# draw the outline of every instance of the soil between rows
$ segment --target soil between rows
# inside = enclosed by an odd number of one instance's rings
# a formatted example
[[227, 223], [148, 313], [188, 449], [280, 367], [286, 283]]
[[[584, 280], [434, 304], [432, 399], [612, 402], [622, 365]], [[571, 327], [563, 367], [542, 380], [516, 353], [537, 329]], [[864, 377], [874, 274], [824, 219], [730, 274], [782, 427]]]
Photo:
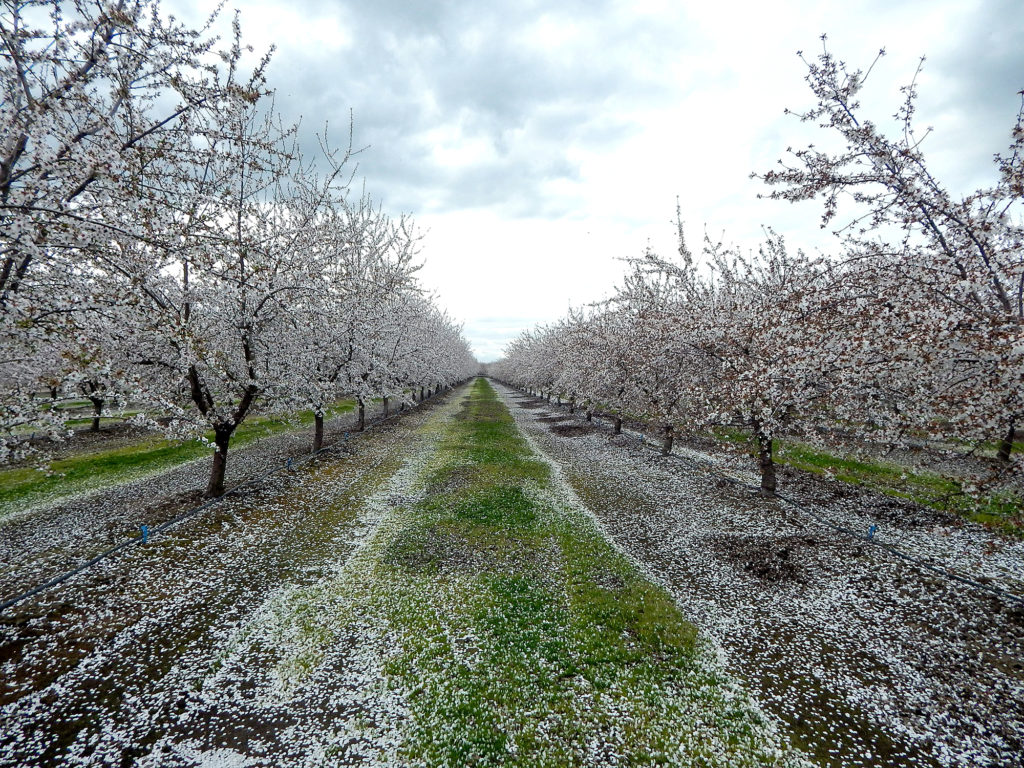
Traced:
[[[145, 524], [152, 528], [200, 504], [209, 466], [209, 457], [205, 456], [141, 479], [90, 492], [0, 519], [0, 561], [5, 565], [0, 571], [0, 600], [17, 594], [73, 568], [97, 554], [126, 539], [139, 536], [139, 526]], [[308, 452], [311, 439], [311, 427], [262, 438], [229, 452], [225, 485], [230, 488], [282, 468], [290, 458], [301, 459]], [[348, 413], [331, 420], [325, 425], [325, 445], [337, 444], [356, 424], [356, 415]], [[380, 414], [368, 413], [369, 419]]]
[[329, 458], [232, 499], [28, 602], [18, 614], [0, 626], [3, 672], [0, 688], [0, 766], [425, 765], [591, 766], [613, 764], [795, 766], [800, 764], [670, 601], [609, 544], [522, 439], [505, 409], [481, 383], [467, 406], [451, 398], [432, 411], [417, 411], [361, 440], [357, 455]]
[[[785, 723], [797, 744], [818, 766], [1024, 766], [1024, 612], [1016, 605], [932, 575], [834, 531], [778, 502], [761, 500], [703, 469], [641, 449], [635, 440], [597, 429], [538, 399], [501, 388], [522, 430], [555, 462], [613, 539], [671, 592], [686, 614], [723, 648], [730, 669], [748, 682], [764, 708]], [[1024, 570], [1024, 546], [975, 526], [952, 525], [942, 516], [857, 491], [822, 492], [822, 482], [793, 482], [785, 489], [855, 531], [880, 522], [888, 540], [921, 555], [975, 570], [991, 582], [1018, 591]]]
[[[419, 430], [430, 419], [436, 403], [427, 404], [360, 437], [357, 454], [327, 455], [308, 466], [273, 477], [257, 489], [233, 497], [169, 530], [146, 546], [132, 548], [15, 607], [0, 618], [0, 766], [195, 765], [188, 752], [218, 756], [240, 746], [257, 757], [253, 765], [283, 765], [315, 737], [316, 725], [339, 715], [336, 707], [321, 697], [310, 701], [301, 718], [288, 707], [248, 707], [259, 695], [253, 672], [273, 659], [247, 658], [238, 675], [217, 674], [226, 646], [234, 632], [272, 595], [284, 588], [297, 589], [329, 577], [373, 530], [377, 520], [364, 511], [364, 502], [401, 466], [401, 456], [429, 449]], [[137, 488], [112, 489], [109, 500], [93, 494], [88, 511], [109, 509], [170, 482], [156, 478]], [[185, 745], [177, 756], [154, 745], [171, 735]], [[69, 506], [41, 516], [66, 515]], [[267, 762], [259, 762], [261, 753], [275, 756]], [[344, 657], [344, 641], [334, 651]], [[35, 550], [24, 547], [25, 558]]]

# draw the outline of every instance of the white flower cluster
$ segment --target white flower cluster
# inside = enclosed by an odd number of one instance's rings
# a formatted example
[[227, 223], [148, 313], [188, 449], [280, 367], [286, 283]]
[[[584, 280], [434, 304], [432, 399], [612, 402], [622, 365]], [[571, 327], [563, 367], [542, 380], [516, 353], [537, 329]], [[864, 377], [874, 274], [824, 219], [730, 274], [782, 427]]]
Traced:
[[460, 328], [439, 310], [415, 281], [419, 236], [408, 217], [390, 218], [366, 196], [349, 195], [348, 149], [333, 149], [324, 131], [318, 158], [302, 157], [294, 127], [284, 127], [264, 78], [266, 58], [250, 73], [241, 71], [244, 52], [238, 20], [226, 51], [206, 29], [192, 30], [161, 14], [157, 1], [69, 5], [31, 0], [5, 4], [0, 16], [4, 53], [0, 65], [0, 461], [26, 453], [32, 436], [61, 431], [60, 400], [73, 394], [93, 402], [96, 425], [105, 405], [130, 402], [175, 436], [196, 437], [212, 431], [217, 449], [207, 495], [222, 493], [224, 464], [231, 435], [252, 410], [312, 408], [319, 424], [327, 405], [342, 396], [406, 398], [460, 381], [477, 368]]
[[806, 68], [817, 105], [800, 116], [842, 136], [844, 151], [828, 152], [812, 147], [790, 153], [794, 161], [762, 176], [775, 198], [798, 201], [821, 197], [824, 201], [823, 227], [835, 219], [841, 197], [855, 217], [839, 230], [835, 258], [789, 254], [781, 236], [770, 229], [756, 256], [706, 239], [701, 262], [696, 263], [679, 229], [679, 260], [665, 259], [649, 251], [631, 261], [630, 272], [611, 300], [519, 337], [491, 370], [497, 376], [521, 388], [554, 395], [615, 416], [642, 419], [663, 430], [666, 452], [677, 429], [701, 430], [726, 425], [746, 429], [756, 446], [765, 494], [775, 492], [773, 439], [780, 429], [825, 432], [894, 443], [931, 439], [968, 450], [996, 443], [999, 456], [973, 489], [1019, 480], [1022, 465], [1011, 453], [1024, 412], [1024, 228], [1020, 224], [1024, 134], [1019, 114], [1008, 155], [996, 158], [1000, 177], [995, 185], [957, 200], [928, 170], [913, 125], [915, 85], [906, 87], [898, 138], [889, 138], [872, 122], [858, 118], [857, 94], [868, 79], [863, 72], [850, 72], [826, 50]]

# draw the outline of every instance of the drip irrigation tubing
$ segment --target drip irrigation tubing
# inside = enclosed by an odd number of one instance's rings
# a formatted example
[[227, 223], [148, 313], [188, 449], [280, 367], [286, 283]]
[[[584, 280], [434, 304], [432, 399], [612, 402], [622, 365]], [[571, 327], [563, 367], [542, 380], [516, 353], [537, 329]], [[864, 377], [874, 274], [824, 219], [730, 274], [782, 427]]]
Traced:
[[[325, 454], [340, 452], [350, 453], [349, 438], [343, 438], [342, 441], [303, 456], [296, 460], [289, 456], [284, 465], [257, 478], [252, 478], [233, 487], [220, 496], [209, 500], [197, 507], [187, 510], [151, 529], [145, 539], [141, 536], [127, 539], [96, 555], [72, 569], [26, 591], [0, 602], [0, 613], [27, 599], [66, 581], [106, 559], [131, 546], [144, 544], [155, 535], [166, 531], [170, 528], [191, 517], [214, 506], [247, 488], [262, 485], [271, 477], [280, 473], [294, 470]], [[388, 415], [366, 420], [366, 429], [362, 431], [354, 431], [353, 437], [364, 435], [369, 429], [387, 423], [415, 410], [425, 401], [435, 399], [436, 394], [417, 402], [416, 406], [408, 410], [399, 410]], [[458, 385], [454, 385], [446, 391], [451, 391]]]
[[[985, 591], [1024, 607], [1024, 596], [1009, 591], [967, 576], [960, 575], [950, 569], [903, 551], [889, 544], [867, 536], [834, 522], [794, 499], [776, 492], [775, 497], [826, 526], [851, 537], [864, 544], [872, 545], [888, 552], [896, 557], [948, 579], [979, 590]], [[756, 492], [760, 489], [740, 479], [724, 473], [711, 461], [669, 453], [663, 456], [707, 470], [731, 484]], [[638, 440], [640, 444], [660, 454], [660, 450], [642, 434], [632, 430], [622, 429], [621, 433]], [[545, 399], [510, 386], [510, 388], [536, 399]], [[594, 419], [607, 419], [605, 415], [591, 412]], [[558, 404], [546, 401], [549, 406], [557, 408], [568, 404]]]

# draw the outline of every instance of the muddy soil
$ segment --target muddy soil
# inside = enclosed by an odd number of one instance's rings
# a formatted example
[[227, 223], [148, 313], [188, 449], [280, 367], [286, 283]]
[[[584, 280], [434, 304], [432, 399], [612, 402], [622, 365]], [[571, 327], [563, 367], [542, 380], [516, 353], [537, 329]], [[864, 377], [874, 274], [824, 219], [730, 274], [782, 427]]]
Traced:
[[600, 432], [600, 428], [585, 423], [581, 424], [568, 424], [560, 423], [552, 426], [551, 431], [555, 434], [565, 437], [571, 437], [592, 434]]

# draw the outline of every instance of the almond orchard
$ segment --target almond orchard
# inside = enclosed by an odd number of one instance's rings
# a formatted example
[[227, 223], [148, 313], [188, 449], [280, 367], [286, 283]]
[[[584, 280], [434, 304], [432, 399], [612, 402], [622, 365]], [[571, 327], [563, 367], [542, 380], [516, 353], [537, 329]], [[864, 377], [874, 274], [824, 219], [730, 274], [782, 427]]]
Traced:
[[89, 397], [98, 418], [105, 403], [133, 402], [174, 437], [202, 437], [211, 431], [215, 452], [206, 495], [220, 496], [231, 437], [258, 404], [263, 410], [313, 409], [320, 424], [327, 403], [341, 396], [406, 398], [417, 388], [435, 389], [463, 379], [477, 367], [458, 326], [433, 304], [416, 282], [418, 235], [411, 218], [390, 218], [367, 196], [350, 195], [350, 148], [334, 149], [324, 127], [318, 156], [302, 155], [294, 126], [285, 125], [263, 76], [267, 58], [246, 72], [239, 20], [226, 47], [206, 29], [187, 29], [149, 2], [83, 3], [67, 11], [57, 2], [16, 2], [4, 11], [3, 123], [0, 168], [0, 340], [3, 459], [22, 458], [35, 431], [59, 437], [63, 427], [59, 398], [78, 393]]
[[1024, 184], [1024, 123], [1019, 112], [1007, 153], [996, 157], [999, 183], [957, 200], [928, 170], [913, 123], [916, 86], [906, 86], [899, 114], [900, 137], [891, 139], [859, 112], [858, 97], [868, 74], [849, 70], [826, 49], [807, 65], [807, 81], [817, 103], [796, 116], [838, 136], [841, 149], [831, 154], [812, 147], [790, 152], [777, 169], [759, 175], [775, 198], [793, 201], [822, 200], [822, 227], [834, 225], [842, 210], [850, 213], [836, 231], [836, 255], [812, 257], [788, 247], [782, 235], [769, 229], [756, 254], [706, 237], [699, 258], [687, 244], [678, 214], [678, 257], [667, 258], [648, 250], [630, 261], [630, 269], [610, 300], [572, 312], [561, 322], [522, 333], [490, 371], [517, 387], [566, 399], [584, 409], [643, 422], [660, 431], [667, 454], [678, 432], [700, 433], [719, 428], [742, 428], [750, 438], [766, 496], [777, 491], [773, 445], [780, 434], [810, 439], [835, 434], [889, 448], [930, 440], [971, 456], [992, 443], [998, 460], [964, 480], [964, 494], [1011, 490], [1019, 500], [1022, 463], [1013, 446], [1024, 410], [1024, 248], [1021, 201]]
[[[696, 247], [677, 200], [672, 254], [648, 245], [598, 300], [543, 314], [544, 291], [574, 288], [506, 257], [517, 230], [545, 233], [544, 260], [586, 215], [545, 194], [591, 182], [586, 146], [614, 167], [613, 137], [638, 116], [618, 107], [660, 93], [651, 80], [666, 7], [626, 28], [609, 8], [575, 9], [563, 26], [546, 9], [535, 28], [499, 4], [250, 3], [266, 54], [243, 34], [243, 15], [220, 4], [198, 22], [181, 21], [199, 6], [158, 0], [9, 0], [0, 18], [0, 767], [256, 768], [350, 766], [683, 766], [826, 768], [1024, 766], [1024, 105], [984, 187], [961, 196], [927, 163], [917, 120], [919, 67], [890, 117], [861, 106], [883, 53], [865, 70], [850, 68], [829, 49], [800, 60], [810, 92], [793, 132], [817, 137], [745, 181], [830, 231], [829, 248], [801, 249], [799, 228], [765, 226], [756, 246], [706, 234]], [[357, 114], [328, 78], [371, 91], [368, 121], [386, 140], [383, 185], [424, 206], [418, 214], [393, 213], [361, 177]], [[460, 324], [440, 302], [461, 281], [490, 315]], [[289, 115], [290, 89], [322, 118], [344, 102], [347, 124], [306, 128]], [[565, 93], [578, 88], [604, 104], [600, 129], [577, 115]], [[652, 67], [610, 90], [622, 45]], [[599, 62], [573, 52], [595, 21], [607, 21]], [[532, 290], [507, 290], [521, 315], [502, 318], [497, 277], [512, 282], [526, 273]], [[431, 264], [456, 265], [460, 247], [474, 254], [435, 289]], [[270, 66], [290, 46], [290, 82], [274, 86]], [[495, 363], [476, 360], [499, 335], [505, 352]], [[571, 117], [539, 147], [524, 139]], [[512, 75], [501, 90], [480, 61]], [[530, 68], [555, 53], [557, 69]], [[432, 19], [458, 11], [450, 29]]]

